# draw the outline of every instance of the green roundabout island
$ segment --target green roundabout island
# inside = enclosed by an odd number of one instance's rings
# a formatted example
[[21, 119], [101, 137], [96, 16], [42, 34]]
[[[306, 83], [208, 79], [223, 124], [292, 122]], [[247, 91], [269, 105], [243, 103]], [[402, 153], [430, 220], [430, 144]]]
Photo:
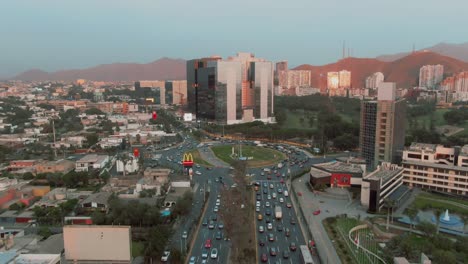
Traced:
[[211, 149], [217, 158], [229, 164], [231, 164], [237, 160], [243, 160], [247, 161], [248, 167], [262, 167], [275, 165], [287, 158], [283, 153], [282, 153], [273, 149], [262, 147], [246, 145], [221, 145], [211, 147]]

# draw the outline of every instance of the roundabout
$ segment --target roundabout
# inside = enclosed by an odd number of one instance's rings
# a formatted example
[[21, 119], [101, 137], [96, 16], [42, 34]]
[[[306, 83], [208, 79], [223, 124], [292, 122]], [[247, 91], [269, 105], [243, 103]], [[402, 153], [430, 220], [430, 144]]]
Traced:
[[247, 145], [222, 145], [210, 147], [216, 157], [221, 160], [229, 164], [231, 164], [238, 160], [242, 160], [247, 162], [248, 167], [260, 167], [271, 166], [276, 165], [286, 159], [286, 156], [282, 153], [276, 150], [269, 148]]

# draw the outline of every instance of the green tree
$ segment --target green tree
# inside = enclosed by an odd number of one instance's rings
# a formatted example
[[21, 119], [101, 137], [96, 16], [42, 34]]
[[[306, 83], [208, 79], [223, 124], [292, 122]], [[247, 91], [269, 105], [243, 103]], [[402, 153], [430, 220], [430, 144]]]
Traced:
[[457, 263], [456, 255], [451, 251], [447, 251], [438, 249], [433, 252], [433, 259], [432, 259], [434, 263], [455, 264]]
[[106, 224], [106, 215], [102, 212], [98, 211], [94, 211], [91, 216], [92, 218], [93, 224], [98, 225], [102, 225]]
[[52, 235], [52, 230], [51, 232], [50, 228], [46, 227], [40, 227], [40, 229], [38, 231], [38, 235], [43, 237], [43, 239], [46, 239]]
[[431, 223], [426, 221], [422, 221], [417, 225], [417, 229], [424, 233], [425, 235], [426, 236], [430, 238], [434, 237], [437, 231], [437, 230], [436, 226]]
[[96, 144], [99, 140], [99, 138], [97, 134], [93, 133], [91, 134], [86, 135], [86, 138], [88, 146], [92, 146]]
[[84, 112], [88, 115], [104, 115], [106, 114], [99, 109], [95, 108], [91, 108], [89, 109], [88, 109]]
[[168, 227], [164, 226], [160, 226], [152, 228], [148, 234], [148, 238], [145, 247], [144, 253], [146, 257], [158, 259], [162, 254], [164, 250], [171, 233]]
[[414, 208], [410, 208], [406, 209], [406, 214], [409, 218], [411, 222], [410, 224], [410, 228], [414, 227], [415, 226], [415, 222], [417, 214], [418, 214], [418, 210]]

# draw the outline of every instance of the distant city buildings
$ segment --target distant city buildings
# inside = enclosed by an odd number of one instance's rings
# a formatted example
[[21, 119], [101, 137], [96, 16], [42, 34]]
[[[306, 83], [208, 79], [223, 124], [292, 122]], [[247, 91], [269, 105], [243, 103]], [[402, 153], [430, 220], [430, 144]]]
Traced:
[[343, 71], [335, 72], [328, 72], [327, 75], [327, 84], [328, 92], [330, 96], [343, 96], [347, 95], [347, 89], [351, 88], [351, 72], [346, 70], [341, 70]]
[[444, 68], [443, 65], [438, 64], [440, 65], [426, 65], [420, 68], [419, 77], [419, 87], [424, 87], [430, 89], [436, 89], [437, 87], [443, 79], [444, 72]]
[[273, 63], [264, 59], [256, 58], [253, 54], [247, 53], [238, 53], [237, 56], [231, 57], [224, 60], [219, 57], [204, 58], [187, 61], [187, 70], [188, 102], [190, 111], [196, 114], [197, 119], [203, 119], [228, 124], [232, 124], [250, 122], [257, 120], [265, 122], [273, 122], [273, 100], [274, 96], [273, 85]]
[[447, 148], [441, 145], [418, 143], [412, 143], [411, 146], [403, 151], [404, 183], [410, 186], [419, 188], [465, 196], [468, 195], [468, 145], [461, 147]]
[[365, 84], [365, 88], [370, 89], [377, 89], [382, 82], [384, 81], [384, 77], [383, 73], [379, 72], [377, 72], [366, 78]]
[[135, 82], [134, 86], [136, 90], [145, 89], [152, 89], [160, 93], [154, 98], [152, 98], [154, 104], [167, 105], [185, 105], [187, 101], [187, 80], [160, 81], [162, 80], [144, 80]]
[[405, 122], [406, 102], [403, 100], [397, 100], [396, 95], [396, 83], [382, 82], [378, 89], [378, 97], [377, 101], [363, 101], [361, 104], [360, 144], [360, 149], [361, 155], [366, 161], [368, 167], [371, 171], [381, 162], [387, 162], [398, 163], [401, 159], [405, 136]]
[[284, 95], [282, 94], [290, 95], [294, 95], [301, 96], [302, 94], [295, 93], [298, 88], [311, 88], [311, 72], [306, 70], [288, 70], [284, 71], [277, 71], [278, 77], [278, 86], [276, 95]]
[[441, 90], [448, 91], [451, 95], [453, 101], [468, 101], [468, 71], [464, 71], [454, 75], [455, 76], [448, 77], [444, 80], [442, 82], [440, 85], [441, 86]]

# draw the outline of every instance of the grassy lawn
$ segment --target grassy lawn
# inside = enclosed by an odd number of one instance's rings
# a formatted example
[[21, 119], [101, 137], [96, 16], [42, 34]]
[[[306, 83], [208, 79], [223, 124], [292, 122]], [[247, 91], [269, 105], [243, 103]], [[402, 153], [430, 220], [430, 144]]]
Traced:
[[[458, 202], [458, 203], [466, 205], [467, 201], [458, 200], [454, 198], [449, 198], [442, 196], [431, 194], [426, 193], [418, 195], [410, 207], [421, 210], [438, 209], [444, 211], [448, 209], [450, 213], [457, 213], [463, 215], [468, 215], [468, 209], [461, 207], [445, 202], [446, 201]], [[438, 199], [434, 200], [424, 199], [425, 197], [427, 198]]]
[[133, 257], [142, 256], [143, 254], [144, 246], [143, 242], [139, 241], [132, 241], [132, 255]]
[[[268, 166], [276, 164], [285, 159], [285, 155], [282, 153], [272, 149], [253, 146], [242, 146], [242, 155], [245, 157], [253, 157], [253, 159], [246, 162], [249, 167], [257, 167]], [[215, 146], [211, 148], [212, 150], [218, 158], [231, 165], [235, 161], [231, 157], [232, 151], [233, 146], [235, 153], [239, 153], [239, 146], [227, 145], [222, 146]]]
[[[348, 235], [349, 231], [356, 226], [357, 226], [363, 223], [353, 218], [339, 218], [328, 218], [323, 221], [326, 230], [331, 239], [334, 241], [334, 246], [339, 256], [343, 263], [371, 263], [361, 249], [358, 253], [354, 244], [346, 244], [349, 240]], [[359, 230], [359, 241], [360, 245], [383, 258], [382, 253], [374, 237], [372, 230], [368, 228]], [[351, 245], [351, 248], [348, 246]]]
[[450, 197], [443, 196], [441, 195], [430, 193], [420, 193], [419, 196], [434, 199], [450, 201], [462, 204], [468, 206], [468, 200], [464, 200]]
[[200, 151], [195, 149], [195, 150], [188, 151], [188, 153], [191, 153], [193, 157], [195, 165], [196, 164], [210, 167], [214, 166], [203, 159], [201, 157], [199, 152]]

